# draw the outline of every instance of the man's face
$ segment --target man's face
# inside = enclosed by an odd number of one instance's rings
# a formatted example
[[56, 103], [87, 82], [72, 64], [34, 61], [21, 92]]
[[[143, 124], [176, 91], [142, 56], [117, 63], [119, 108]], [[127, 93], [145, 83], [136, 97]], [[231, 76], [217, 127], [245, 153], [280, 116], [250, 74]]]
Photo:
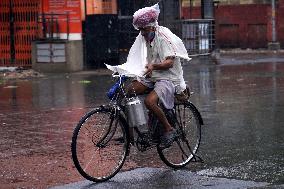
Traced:
[[144, 40], [149, 41], [153, 40], [153, 39], [155, 35], [155, 28], [150, 26], [147, 27], [141, 28], [139, 28], [139, 29], [141, 33], [141, 35], [146, 39]]

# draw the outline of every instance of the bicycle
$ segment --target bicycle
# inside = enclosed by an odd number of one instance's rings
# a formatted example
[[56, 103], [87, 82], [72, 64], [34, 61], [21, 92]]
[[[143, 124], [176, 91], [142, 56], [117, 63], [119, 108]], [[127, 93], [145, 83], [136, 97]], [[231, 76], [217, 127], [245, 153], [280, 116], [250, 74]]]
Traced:
[[85, 178], [91, 181], [98, 182], [106, 181], [116, 175], [122, 167], [129, 153], [131, 145], [136, 146], [138, 150], [142, 152], [156, 146], [160, 159], [168, 166], [177, 169], [185, 166], [192, 160], [198, 160], [203, 161], [200, 157], [196, 155], [201, 141], [201, 125], [203, 125], [203, 120], [197, 108], [188, 100], [183, 102], [175, 101], [175, 105], [173, 109], [169, 110], [163, 109], [170, 123], [176, 130], [178, 134], [174, 142], [169, 148], [163, 149], [159, 147], [159, 138], [163, 132], [161, 124], [153, 114], [149, 113], [147, 124], [149, 125], [148, 132], [142, 132], [138, 126], [131, 127], [129, 116], [130, 112], [127, 108], [127, 103], [137, 97], [128, 98], [125, 91], [127, 77], [119, 75], [117, 81], [107, 94], [111, 100], [109, 104], [101, 106], [90, 111], [83, 116], [74, 130], [71, 146], [72, 156], [73, 161], [79, 173]]

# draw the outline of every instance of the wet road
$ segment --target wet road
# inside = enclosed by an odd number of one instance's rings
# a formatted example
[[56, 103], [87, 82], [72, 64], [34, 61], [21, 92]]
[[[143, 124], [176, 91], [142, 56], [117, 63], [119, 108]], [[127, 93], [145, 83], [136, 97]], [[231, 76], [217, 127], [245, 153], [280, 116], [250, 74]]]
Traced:
[[254, 188], [268, 187], [268, 183], [248, 181], [243, 181], [231, 179], [222, 178], [218, 178], [199, 176], [194, 173], [184, 170], [179, 170], [175, 171], [167, 169], [157, 168], [140, 168], [133, 170], [119, 173], [112, 179], [108, 182], [98, 183], [93, 183], [89, 181], [83, 181], [62, 186], [53, 187], [50, 189], [76, 189], [80, 188], [85, 189], [85, 188], [92, 189], [102, 189], [109, 188], [113, 189], [122, 188], [120, 189], [129, 188], [133, 188], [138, 189], [145, 188], [149, 189], [164, 188], [192, 189], [232, 189], [249, 188], [256, 187]]
[[[225, 177], [225, 178], [261, 182], [267, 182], [275, 185], [284, 183], [284, 97], [284, 63], [278, 62], [261, 62], [261, 63], [234, 65], [215, 65], [211, 63], [195, 64], [189, 64], [184, 66], [185, 77], [194, 92], [191, 100], [199, 109], [204, 119], [203, 136], [199, 154], [206, 163], [192, 163], [185, 169], [202, 176]], [[73, 129], [77, 121], [90, 108], [106, 102], [105, 92], [113, 82], [108, 75], [95, 74], [91, 73], [49, 75], [43, 78], [27, 80], [0, 81], [0, 167], [0, 188], [27, 187], [48, 187], [83, 180], [73, 167], [70, 156], [70, 142]], [[125, 170], [141, 167], [166, 167], [158, 158], [154, 149], [143, 154], [133, 149], [125, 165]]]

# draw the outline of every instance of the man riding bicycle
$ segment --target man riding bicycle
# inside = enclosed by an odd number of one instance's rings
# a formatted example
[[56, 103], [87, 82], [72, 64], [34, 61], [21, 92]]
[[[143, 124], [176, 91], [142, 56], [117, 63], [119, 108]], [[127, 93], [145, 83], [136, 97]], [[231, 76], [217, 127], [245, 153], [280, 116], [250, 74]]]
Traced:
[[133, 24], [134, 28], [140, 31], [140, 32], [130, 50], [126, 63], [119, 68], [125, 69], [129, 72], [133, 72], [140, 73], [138, 77], [134, 80], [128, 88], [128, 94], [136, 93], [137, 94], [144, 94], [146, 90], [153, 89], [145, 98], [145, 104], [148, 109], [155, 114], [155, 115], [164, 127], [164, 134], [161, 139], [160, 148], [168, 148], [176, 138], [176, 131], [170, 124], [161, 108], [158, 105], [158, 101], [162, 102], [163, 106], [167, 109], [172, 109], [174, 106], [174, 94], [182, 94], [186, 87], [183, 76], [183, 70], [181, 64], [180, 58], [191, 60], [188, 56], [187, 52], [181, 39], [171, 32], [167, 27], [159, 26], [157, 21], [160, 12], [158, 4], [151, 7], [147, 7], [140, 9], [133, 14]]
[[[144, 38], [143, 42], [146, 43], [147, 53], [147, 63], [145, 67], [144, 77], [138, 77], [137, 80], [133, 81], [129, 88], [129, 93], [143, 94], [146, 90], [153, 89], [147, 96], [145, 99], [145, 104], [147, 108], [155, 114], [164, 127], [164, 134], [161, 139], [160, 147], [165, 148], [170, 147], [176, 136], [176, 131], [170, 124], [161, 108], [158, 105], [158, 101], [161, 101], [166, 109], [172, 109], [174, 105], [174, 97], [175, 93], [179, 94], [183, 92], [186, 88], [183, 77], [183, 72], [180, 59], [177, 55], [177, 49], [176, 41], [179, 41], [178, 37], [173, 34], [169, 29], [158, 25], [159, 8], [157, 3], [155, 6], [143, 8], [135, 12], [133, 18], [133, 26], [140, 31], [140, 33]], [[183, 52], [187, 50], [182, 49]]]
[[[109, 69], [118, 74], [117, 82], [111, 87], [107, 94], [111, 100], [109, 104], [103, 105], [88, 112], [80, 119], [73, 133], [71, 147], [73, 161], [76, 168], [83, 177], [94, 182], [100, 182], [105, 181], [115, 176], [122, 167], [126, 159], [130, 152], [131, 142], [138, 150], [142, 152], [155, 146], [162, 161], [167, 165], [175, 169], [184, 167], [192, 160], [203, 160], [196, 155], [201, 141], [201, 125], [203, 125], [203, 120], [197, 108], [187, 99], [178, 99], [178, 97], [186, 97], [186, 95], [182, 95], [186, 87], [183, 76], [183, 72], [180, 60], [181, 58], [190, 60], [186, 50], [182, 41], [168, 29], [158, 25], [157, 21], [159, 13], [159, 7], [156, 5], [138, 10], [133, 17], [133, 24], [140, 32], [130, 50], [125, 64], [114, 66], [106, 65]], [[136, 94], [143, 94], [150, 89], [145, 99], [146, 106], [150, 111], [148, 125], [143, 105]], [[136, 77], [127, 88], [124, 88], [128, 77]], [[147, 133], [144, 133], [144, 125], [151, 127]], [[163, 125], [164, 129], [159, 128], [159, 122]], [[161, 129], [166, 132], [160, 133]], [[157, 138], [162, 134], [161, 139]]]

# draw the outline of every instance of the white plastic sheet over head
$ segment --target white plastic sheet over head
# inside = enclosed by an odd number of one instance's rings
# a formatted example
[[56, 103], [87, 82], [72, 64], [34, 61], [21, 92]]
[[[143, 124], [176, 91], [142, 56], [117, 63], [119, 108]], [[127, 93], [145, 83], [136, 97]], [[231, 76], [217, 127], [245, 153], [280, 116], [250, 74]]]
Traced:
[[158, 24], [157, 22], [160, 11], [159, 6], [158, 4], [153, 5], [155, 6], [147, 7], [140, 9], [134, 13], [133, 18], [133, 24], [134, 28], [138, 30], [138, 28], [143, 28], [149, 26], [157, 26]]
[[[130, 50], [127, 59], [126, 63], [116, 66], [111, 66], [106, 64], [107, 68], [122, 75], [124, 75], [132, 77], [136, 76], [143, 77], [145, 71], [145, 67], [147, 63], [147, 56], [146, 41], [140, 32]], [[155, 35], [164, 38], [172, 48], [172, 56], [181, 57], [179, 58], [185, 59], [189, 61], [190, 59], [188, 56], [187, 51], [181, 39], [170, 31], [168, 28], [161, 26], [157, 25]], [[142, 11], [143, 12], [150, 10], [154, 10], [152, 9], [159, 10], [158, 4], [156, 4], [156, 5], [142, 9], [139, 10], [137, 14]]]

